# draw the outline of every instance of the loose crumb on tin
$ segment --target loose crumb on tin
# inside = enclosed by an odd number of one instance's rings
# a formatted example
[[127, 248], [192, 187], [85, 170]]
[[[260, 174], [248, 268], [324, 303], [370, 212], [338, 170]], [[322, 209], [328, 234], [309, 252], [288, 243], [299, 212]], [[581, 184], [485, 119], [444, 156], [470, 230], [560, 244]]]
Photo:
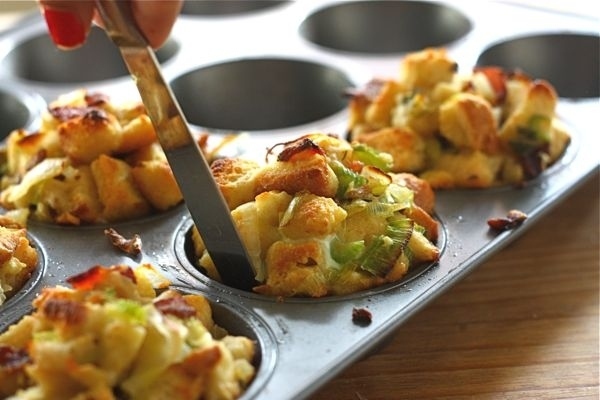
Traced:
[[494, 218], [488, 219], [487, 223], [490, 228], [496, 231], [504, 231], [516, 228], [520, 226], [529, 216], [521, 211], [517, 210], [510, 210], [504, 218]]
[[353, 308], [352, 313], [352, 320], [354, 324], [361, 326], [369, 326], [372, 321], [372, 313], [368, 310], [365, 308]]
[[104, 234], [108, 237], [112, 244], [114, 246], [120, 250], [132, 256], [136, 256], [140, 254], [142, 249], [142, 244], [140, 236], [138, 234], [134, 234], [132, 238], [128, 239], [123, 236], [114, 229], [112, 228], [108, 228], [104, 230]]

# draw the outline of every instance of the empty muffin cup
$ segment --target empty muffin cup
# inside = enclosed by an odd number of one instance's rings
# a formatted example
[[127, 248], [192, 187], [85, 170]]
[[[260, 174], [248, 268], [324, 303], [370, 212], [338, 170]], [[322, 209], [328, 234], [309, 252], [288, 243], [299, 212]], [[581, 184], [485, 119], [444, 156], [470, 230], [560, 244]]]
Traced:
[[[11, 76], [30, 81], [46, 83], [64, 83], [69, 84], [98, 81], [117, 78], [130, 75], [117, 48], [102, 29], [94, 27], [90, 32], [85, 45], [77, 49], [66, 51], [59, 51], [45, 32], [43, 32], [20, 43], [2, 60], [2, 67], [4, 75]], [[178, 44], [170, 38], [165, 45], [155, 52], [159, 63], [164, 63], [176, 54], [179, 48]]]
[[389, 54], [413, 51], [426, 47], [446, 45], [459, 39], [468, 34], [472, 27], [470, 20], [461, 12], [447, 5], [417, 1], [372, 1], [340, 2], [318, 10], [306, 18], [300, 26], [300, 34], [308, 41], [326, 48], [350, 52], [372, 54]]
[[45, 107], [45, 102], [39, 95], [29, 92], [6, 82], [0, 83], [0, 141], [3, 141], [13, 130], [18, 129], [32, 130], [37, 128], [37, 124], [42, 112]]
[[220, 0], [205, 0], [201, 1], [193, 0], [188, 0], [183, 3], [181, 13], [184, 15], [209, 16], [215, 16], [228, 15], [243, 14], [271, 8], [283, 4], [290, 2], [288, 1], [266, 0], [230, 0], [226, 1]]
[[316, 121], [332, 115], [345, 109], [347, 102], [343, 92], [353, 84], [349, 77], [343, 72], [330, 66], [301, 60], [270, 58], [244, 59], [221, 63], [197, 69], [175, 78], [170, 84], [189, 122], [205, 128], [241, 131], [257, 131], [277, 129], [296, 126]]
[[599, 97], [600, 84], [599, 63], [600, 36], [594, 35], [559, 33], [551, 33], [519, 37], [497, 43], [484, 50], [477, 60], [477, 65], [495, 65], [510, 70], [518, 69], [533, 77], [549, 81], [556, 89], [560, 97], [576, 99], [593, 98]]

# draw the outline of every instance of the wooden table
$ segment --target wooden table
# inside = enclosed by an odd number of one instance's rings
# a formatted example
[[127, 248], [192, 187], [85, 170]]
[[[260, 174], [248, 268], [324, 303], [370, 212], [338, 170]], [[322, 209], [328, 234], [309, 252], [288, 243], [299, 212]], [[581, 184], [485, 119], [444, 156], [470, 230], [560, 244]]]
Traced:
[[404, 324], [387, 344], [375, 354], [353, 365], [319, 391], [310, 399], [369, 399], [599, 399], [599, 175], [595, 174], [592, 178], [558, 205], [517, 240], [494, 256]]

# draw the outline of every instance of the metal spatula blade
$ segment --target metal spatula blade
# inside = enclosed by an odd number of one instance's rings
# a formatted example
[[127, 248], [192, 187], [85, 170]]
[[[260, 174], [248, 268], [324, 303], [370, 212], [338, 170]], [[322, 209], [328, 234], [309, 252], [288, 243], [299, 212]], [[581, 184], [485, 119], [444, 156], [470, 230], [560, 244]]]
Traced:
[[113, 42], [118, 46], [129, 71], [134, 79], [147, 112], [154, 125], [158, 138], [183, 195], [185, 202], [209, 254], [224, 284], [240, 289], [249, 290], [256, 284], [254, 270], [231, 216], [230, 211], [214, 179], [207, 161], [191, 133], [183, 113], [171, 90], [164, 79], [154, 52], [136, 27], [128, 1], [110, 0], [96, 0], [96, 4], [103, 19], [107, 33]]

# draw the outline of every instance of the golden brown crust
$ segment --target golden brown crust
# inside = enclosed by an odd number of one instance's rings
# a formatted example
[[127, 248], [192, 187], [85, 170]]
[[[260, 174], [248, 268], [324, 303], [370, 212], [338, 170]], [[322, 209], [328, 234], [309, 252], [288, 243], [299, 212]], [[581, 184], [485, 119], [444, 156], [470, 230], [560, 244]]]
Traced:
[[100, 155], [91, 165], [91, 170], [98, 189], [98, 193], [100, 200], [103, 205], [103, 217], [108, 221], [116, 221], [139, 217], [148, 214], [150, 210], [150, 205], [140, 192], [135, 185], [130, 166], [123, 161], [104, 155]]
[[290, 243], [279, 241], [274, 243], [269, 249], [266, 256], [267, 274], [267, 279], [265, 283], [255, 288], [256, 292], [263, 294], [288, 297], [297, 296], [320, 297], [326, 295], [329, 290], [323, 269], [325, 258], [322, 248], [317, 242], [309, 240]]
[[[413, 263], [429, 263], [438, 259], [439, 251], [432, 242], [439, 236], [437, 223], [426, 210], [433, 211], [435, 198], [431, 185], [411, 174], [388, 174], [383, 171], [391, 162], [389, 155], [379, 153], [362, 144], [352, 143], [321, 133], [311, 133], [284, 145], [276, 160], [262, 166], [237, 159], [216, 161], [211, 168], [229, 204], [239, 204], [231, 213], [256, 273], [257, 285], [253, 290], [264, 295], [287, 297], [293, 296], [318, 297], [351, 293], [401, 279]], [[211, 278], [219, 280], [219, 276], [203, 245], [199, 231], [193, 228], [192, 238], [199, 264]], [[410, 259], [403, 251], [411, 254]]]
[[240, 158], [224, 158], [215, 160], [211, 165], [211, 170], [216, 182], [220, 189], [230, 209], [233, 209], [242, 204], [253, 200], [256, 192], [255, 176], [260, 167], [259, 164], [253, 161]]
[[120, 139], [118, 135], [118, 124], [115, 117], [100, 110], [96, 111], [92, 111], [82, 116], [66, 121], [59, 126], [58, 132], [61, 148], [65, 155], [71, 159], [74, 164], [89, 164], [101, 154], [112, 154], [118, 147]]
[[393, 156], [393, 163], [392, 170], [397, 171], [414, 172], [422, 170], [426, 163], [425, 140], [411, 129], [407, 127], [399, 128], [390, 127], [381, 129], [374, 131], [366, 132], [355, 135], [355, 140], [377, 149], [387, 149], [387, 152]]
[[160, 211], [165, 211], [179, 204], [183, 201], [183, 197], [169, 164], [165, 161], [154, 160], [152, 161], [145, 161], [135, 166], [130, 170], [136, 187], [153, 208]]
[[0, 305], [8, 298], [12, 297], [16, 293], [23, 287], [30, 278], [37, 267], [38, 263], [38, 253], [29, 240], [26, 229], [8, 218], [2, 218], [7, 224], [0, 224]]
[[294, 199], [293, 212], [290, 210], [291, 217], [284, 220], [280, 220], [279, 227], [282, 234], [293, 240], [300, 239], [323, 238], [337, 231], [343, 221], [347, 217], [347, 212], [337, 205], [333, 199], [308, 193], [302, 193]]
[[[145, 113], [144, 107], [138, 103], [115, 106], [105, 95], [89, 93], [84, 90], [77, 90], [59, 97], [51, 103], [47, 112], [43, 114], [40, 130], [36, 132], [13, 131], [7, 139], [7, 173], [3, 176], [0, 197], [0, 204], [7, 209], [28, 209], [32, 219], [71, 225], [100, 223], [134, 218], [169, 209], [182, 202], [182, 196], [176, 184], [165, 155], [158, 141], [150, 119]], [[116, 183], [115, 188], [111, 188], [112, 181]]]
[[398, 79], [378, 79], [353, 95], [349, 107], [349, 130], [351, 138], [393, 155], [395, 160], [392, 171], [413, 173], [427, 180], [436, 188], [481, 188], [509, 184], [522, 184], [524, 180], [535, 178], [562, 155], [569, 143], [569, 134], [558, 120], [556, 113], [557, 95], [552, 85], [545, 80], [535, 80], [520, 72], [505, 71], [497, 67], [477, 67], [467, 73], [459, 72], [455, 63], [443, 48], [430, 48], [405, 55], [401, 63]]
[[439, 124], [440, 134], [458, 148], [465, 148], [475, 150], [481, 150], [487, 153], [494, 153], [498, 151], [500, 145], [496, 123], [491, 106], [488, 102], [481, 97], [468, 93], [459, 93], [448, 100], [441, 105], [439, 111]]
[[35, 310], [0, 335], [0, 394], [4, 397], [16, 395], [27, 397], [33, 393], [36, 398], [79, 398], [112, 399], [122, 395], [134, 399], [164, 398], [183, 399], [231, 399], [239, 397], [256, 372], [252, 363], [255, 353], [255, 344], [251, 339], [241, 336], [232, 336], [213, 322], [210, 305], [204, 296], [193, 294], [184, 295], [173, 290], [165, 290], [158, 296], [152, 286], [148, 288], [148, 279], [157, 273], [149, 264], [142, 264], [134, 270], [123, 265], [97, 266], [67, 280], [73, 287], [46, 287], [33, 303]]
[[318, 156], [285, 162], [279, 161], [268, 164], [259, 171], [256, 177], [255, 195], [264, 192], [275, 190], [280, 190], [291, 194], [306, 191], [320, 196], [329, 197], [334, 197], [337, 190], [338, 181], [334, 173], [328, 165], [326, 157]]

